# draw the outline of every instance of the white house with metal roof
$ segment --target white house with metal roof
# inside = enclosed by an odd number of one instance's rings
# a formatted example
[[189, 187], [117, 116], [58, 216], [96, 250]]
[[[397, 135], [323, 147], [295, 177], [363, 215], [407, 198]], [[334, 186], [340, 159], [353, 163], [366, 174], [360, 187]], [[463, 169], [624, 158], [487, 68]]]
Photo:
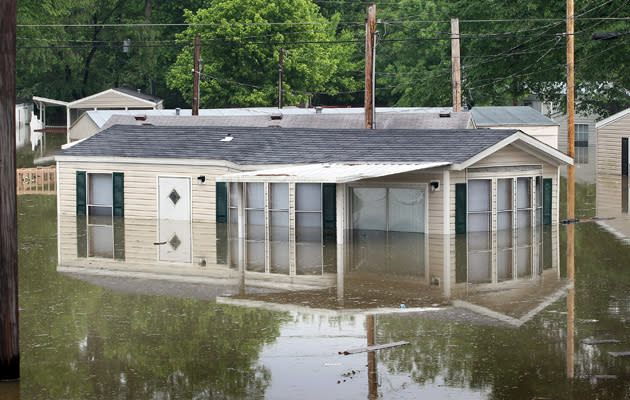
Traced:
[[[58, 213], [60, 218], [76, 216], [77, 232], [83, 232], [76, 254], [98, 256], [98, 238], [105, 238], [115, 244], [125, 232], [155, 225], [154, 243], [189, 249], [185, 260], [196, 260], [195, 243], [182, 247], [182, 242], [215, 243], [221, 223], [226, 226], [230, 236], [244, 239], [250, 246], [248, 253], [237, 256], [251, 261], [254, 272], [274, 273], [280, 255], [291, 276], [296, 275], [327, 238], [338, 244], [354, 239], [372, 245], [404, 235], [414, 236], [409, 246], [420, 249], [429, 264], [432, 258], [447, 259], [454, 258], [451, 245], [437, 252], [430, 252], [433, 235], [442, 243], [451, 234], [466, 233], [480, 239], [469, 242], [474, 246], [496, 246], [493, 231], [526, 231], [525, 237], [541, 235], [542, 224], [558, 225], [559, 166], [571, 164], [571, 159], [552, 147], [518, 130], [394, 130], [271, 128], [188, 126], [134, 126], [116, 125], [70, 147], [56, 155], [58, 178]], [[134, 257], [134, 243], [128, 243], [110, 253], [125, 258]], [[196, 232], [196, 222], [210, 223], [217, 222], [217, 232]], [[148, 221], [138, 226], [127, 221], [140, 221]]]
[[473, 126], [477, 128], [502, 129], [518, 129], [557, 149], [558, 147], [558, 142], [559, 124], [548, 118], [539, 112], [528, 106], [484, 106], [471, 108]]

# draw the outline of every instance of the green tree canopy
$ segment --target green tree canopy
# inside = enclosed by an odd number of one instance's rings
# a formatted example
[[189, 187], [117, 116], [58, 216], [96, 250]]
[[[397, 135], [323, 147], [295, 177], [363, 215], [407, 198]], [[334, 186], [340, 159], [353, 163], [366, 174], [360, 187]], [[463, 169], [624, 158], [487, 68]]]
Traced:
[[[191, 25], [183, 32], [177, 36], [180, 43], [192, 44], [196, 35], [201, 37], [201, 58], [203, 62], [200, 97], [202, 107], [247, 106], [266, 106], [277, 104], [278, 90], [278, 55], [280, 47], [284, 49], [284, 104], [307, 103], [311, 95], [324, 92], [332, 94], [356, 90], [363, 85], [345, 71], [361, 69], [349, 61], [354, 48], [346, 42], [352, 39], [351, 33], [343, 30], [337, 33], [339, 15], [334, 14], [329, 21], [320, 15], [318, 7], [309, 0], [280, 0], [271, 2], [262, 0], [216, 0], [206, 9], [201, 9], [196, 12], [186, 11], [186, 21]], [[182, 50], [167, 75], [167, 82], [170, 88], [178, 90], [184, 97], [191, 100], [193, 79], [193, 46], [188, 46]]]

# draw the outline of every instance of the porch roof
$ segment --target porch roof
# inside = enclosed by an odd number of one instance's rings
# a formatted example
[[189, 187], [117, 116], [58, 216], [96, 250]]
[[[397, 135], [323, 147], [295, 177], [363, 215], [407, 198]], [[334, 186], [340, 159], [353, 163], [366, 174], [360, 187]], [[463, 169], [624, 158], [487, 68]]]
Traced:
[[401, 164], [377, 163], [329, 163], [292, 166], [229, 174], [217, 177], [217, 182], [268, 182], [331, 183], [347, 183], [369, 178], [374, 178], [450, 165], [450, 162], [423, 162], [425, 163]]

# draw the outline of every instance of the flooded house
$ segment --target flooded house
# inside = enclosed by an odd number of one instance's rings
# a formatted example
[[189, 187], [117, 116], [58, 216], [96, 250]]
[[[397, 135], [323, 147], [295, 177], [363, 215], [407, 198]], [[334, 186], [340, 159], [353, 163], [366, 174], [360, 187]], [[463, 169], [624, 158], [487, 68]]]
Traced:
[[[421, 281], [447, 286], [452, 282], [499, 282], [525, 276], [536, 277], [545, 251], [539, 245], [545, 223], [557, 233], [559, 167], [573, 162], [570, 157], [518, 130], [356, 130], [187, 126], [113, 126], [57, 154], [60, 267], [205, 276], [227, 276], [241, 270], [270, 283], [279, 281], [292, 284], [339, 284], [340, 271], [359, 271], [382, 279], [383, 268], [395, 274], [413, 275]], [[548, 256], [557, 265], [557, 245]]]
[[628, 213], [630, 201], [630, 191], [628, 182], [629, 168], [630, 108], [597, 122], [597, 162], [596, 173], [597, 179], [596, 194], [597, 216], [614, 218], [614, 220], [601, 221], [600, 224], [619, 237], [630, 241], [630, 229], [628, 229]]

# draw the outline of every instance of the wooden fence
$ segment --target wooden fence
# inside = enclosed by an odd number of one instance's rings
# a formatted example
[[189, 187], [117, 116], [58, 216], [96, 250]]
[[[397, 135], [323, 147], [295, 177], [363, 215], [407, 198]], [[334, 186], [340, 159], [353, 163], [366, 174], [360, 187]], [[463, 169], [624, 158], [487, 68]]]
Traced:
[[56, 166], [50, 167], [22, 168], [17, 170], [17, 186], [16, 190], [18, 195], [25, 194], [56, 194]]

